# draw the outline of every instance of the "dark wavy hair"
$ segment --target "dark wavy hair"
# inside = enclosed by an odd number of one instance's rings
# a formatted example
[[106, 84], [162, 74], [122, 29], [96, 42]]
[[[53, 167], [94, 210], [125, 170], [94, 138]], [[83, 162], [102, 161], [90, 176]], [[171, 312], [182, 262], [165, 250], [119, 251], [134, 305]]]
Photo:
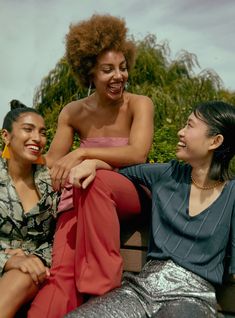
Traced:
[[83, 87], [88, 87], [90, 83], [92, 72], [97, 62], [97, 57], [102, 53], [108, 50], [112, 50], [122, 52], [126, 60], [128, 72], [133, 67], [135, 60], [136, 47], [133, 41], [127, 39], [127, 29], [124, 20], [110, 15], [100, 15], [94, 14], [90, 19], [82, 21], [77, 24], [71, 25], [69, 32], [66, 36], [66, 56], [69, 64], [75, 77]]
[[233, 178], [232, 172], [229, 168], [230, 161], [234, 157], [235, 153], [235, 143], [234, 139], [235, 125], [235, 106], [221, 101], [211, 101], [209, 102], [201, 103], [196, 106], [193, 111], [194, 115], [198, 118], [202, 120], [207, 124], [208, 128], [208, 136], [214, 136], [219, 134], [223, 135], [224, 140], [222, 144], [216, 149], [214, 151], [210, 169], [209, 176], [212, 180], [216, 180], [225, 181]]
[[29, 107], [28, 107], [19, 101], [17, 100], [13, 100], [10, 102], [10, 106], [11, 110], [5, 115], [3, 122], [2, 129], [6, 129], [9, 132], [13, 131], [12, 130], [13, 123], [17, 121], [21, 114], [26, 113], [35, 113], [41, 116], [41, 115], [36, 109]]

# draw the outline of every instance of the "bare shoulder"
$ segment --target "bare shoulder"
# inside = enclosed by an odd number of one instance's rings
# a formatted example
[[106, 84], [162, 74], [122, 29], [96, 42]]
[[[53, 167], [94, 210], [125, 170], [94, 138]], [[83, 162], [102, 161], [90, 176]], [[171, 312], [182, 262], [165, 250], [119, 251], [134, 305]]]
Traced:
[[144, 108], [146, 111], [147, 107], [149, 110], [153, 110], [153, 104], [152, 100], [148, 96], [135, 94], [131, 93], [127, 93], [127, 97], [129, 105], [132, 110], [140, 109]]
[[74, 101], [73, 101], [65, 105], [61, 111], [59, 117], [60, 120], [64, 121], [73, 122], [75, 118], [76, 118], [81, 114], [84, 109], [85, 102], [86, 98], [83, 99]]
[[83, 108], [84, 102], [85, 99], [83, 99], [79, 100], [73, 101], [69, 103], [64, 106], [61, 112], [61, 114], [66, 115], [72, 115], [76, 113]]

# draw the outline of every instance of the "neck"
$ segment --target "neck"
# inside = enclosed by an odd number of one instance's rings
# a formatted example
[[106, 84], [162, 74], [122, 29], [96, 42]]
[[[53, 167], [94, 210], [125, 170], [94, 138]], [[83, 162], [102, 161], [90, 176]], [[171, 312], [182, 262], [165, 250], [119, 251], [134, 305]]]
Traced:
[[223, 183], [220, 181], [208, 181], [201, 183], [200, 183], [194, 179], [193, 175], [191, 173], [191, 179], [193, 184], [198, 188], [202, 190], [211, 190], [217, 187]]
[[116, 100], [112, 100], [108, 98], [103, 98], [96, 92], [95, 91], [94, 95], [97, 105], [97, 107], [102, 108], [119, 107], [123, 104], [124, 100], [124, 96], [122, 94], [121, 98], [120, 98]]
[[32, 164], [25, 164], [17, 162], [16, 163], [13, 159], [9, 159], [11, 160], [8, 160], [8, 170], [9, 174], [14, 181], [22, 180], [26, 180], [31, 179], [33, 174], [32, 171]]

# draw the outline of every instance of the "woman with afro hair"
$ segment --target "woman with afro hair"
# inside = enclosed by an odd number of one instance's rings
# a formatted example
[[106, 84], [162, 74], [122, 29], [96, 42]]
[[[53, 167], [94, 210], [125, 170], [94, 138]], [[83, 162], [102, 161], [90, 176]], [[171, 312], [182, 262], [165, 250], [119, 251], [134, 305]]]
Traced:
[[[123, 263], [120, 253], [120, 237], [119, 220], [139, 214], [141, 210], [140, 201], [137, 189], [126, 177], [109, 170], [125, 166], [146, 162], [153, 138], [153, 123], [154, 109], [152, 101], [148, 97], [127, 92], [126, 87], [129, 73], [134, 64], [136, 49], [134, 43], [127, 38], [127, 29], [124, 20], [110, 15], [94, 15], [89, 19], [71, 26], [66, 38], [66, 56], [72, 71], [79, 84], [88, 89], [88, 96], [82, 99], [71, 102], [64, 107], [59, 116], [57, 129], [56, 133], [46, 157], [47, 164], [51, 169], [51, 176], [55, 191], [62, 189], [62, 198], [59, 206], [57, 226], [53, 250], [53, 262], [49, 277], [32, 304], [28, 314], [29, 318], [45, 317], [56, 318], [61, 317], [81, 304], [87, 296], [101, 295], [121, 285]], [[75, 150], [70, 151], [76, 132], [80, 140], [80, 147]]]

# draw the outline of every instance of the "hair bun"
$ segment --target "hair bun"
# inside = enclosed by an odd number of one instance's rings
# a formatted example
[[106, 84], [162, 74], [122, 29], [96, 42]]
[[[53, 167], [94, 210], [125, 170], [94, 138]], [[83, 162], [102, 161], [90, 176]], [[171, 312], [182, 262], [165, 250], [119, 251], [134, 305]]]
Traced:
[[18, 100], [14, 100], [16, 99], [12, 100], [11, 100], [10, 104], [11, 110], [13, 110], [19, 108], [27, 108], [27, 106], [22, 103]]

